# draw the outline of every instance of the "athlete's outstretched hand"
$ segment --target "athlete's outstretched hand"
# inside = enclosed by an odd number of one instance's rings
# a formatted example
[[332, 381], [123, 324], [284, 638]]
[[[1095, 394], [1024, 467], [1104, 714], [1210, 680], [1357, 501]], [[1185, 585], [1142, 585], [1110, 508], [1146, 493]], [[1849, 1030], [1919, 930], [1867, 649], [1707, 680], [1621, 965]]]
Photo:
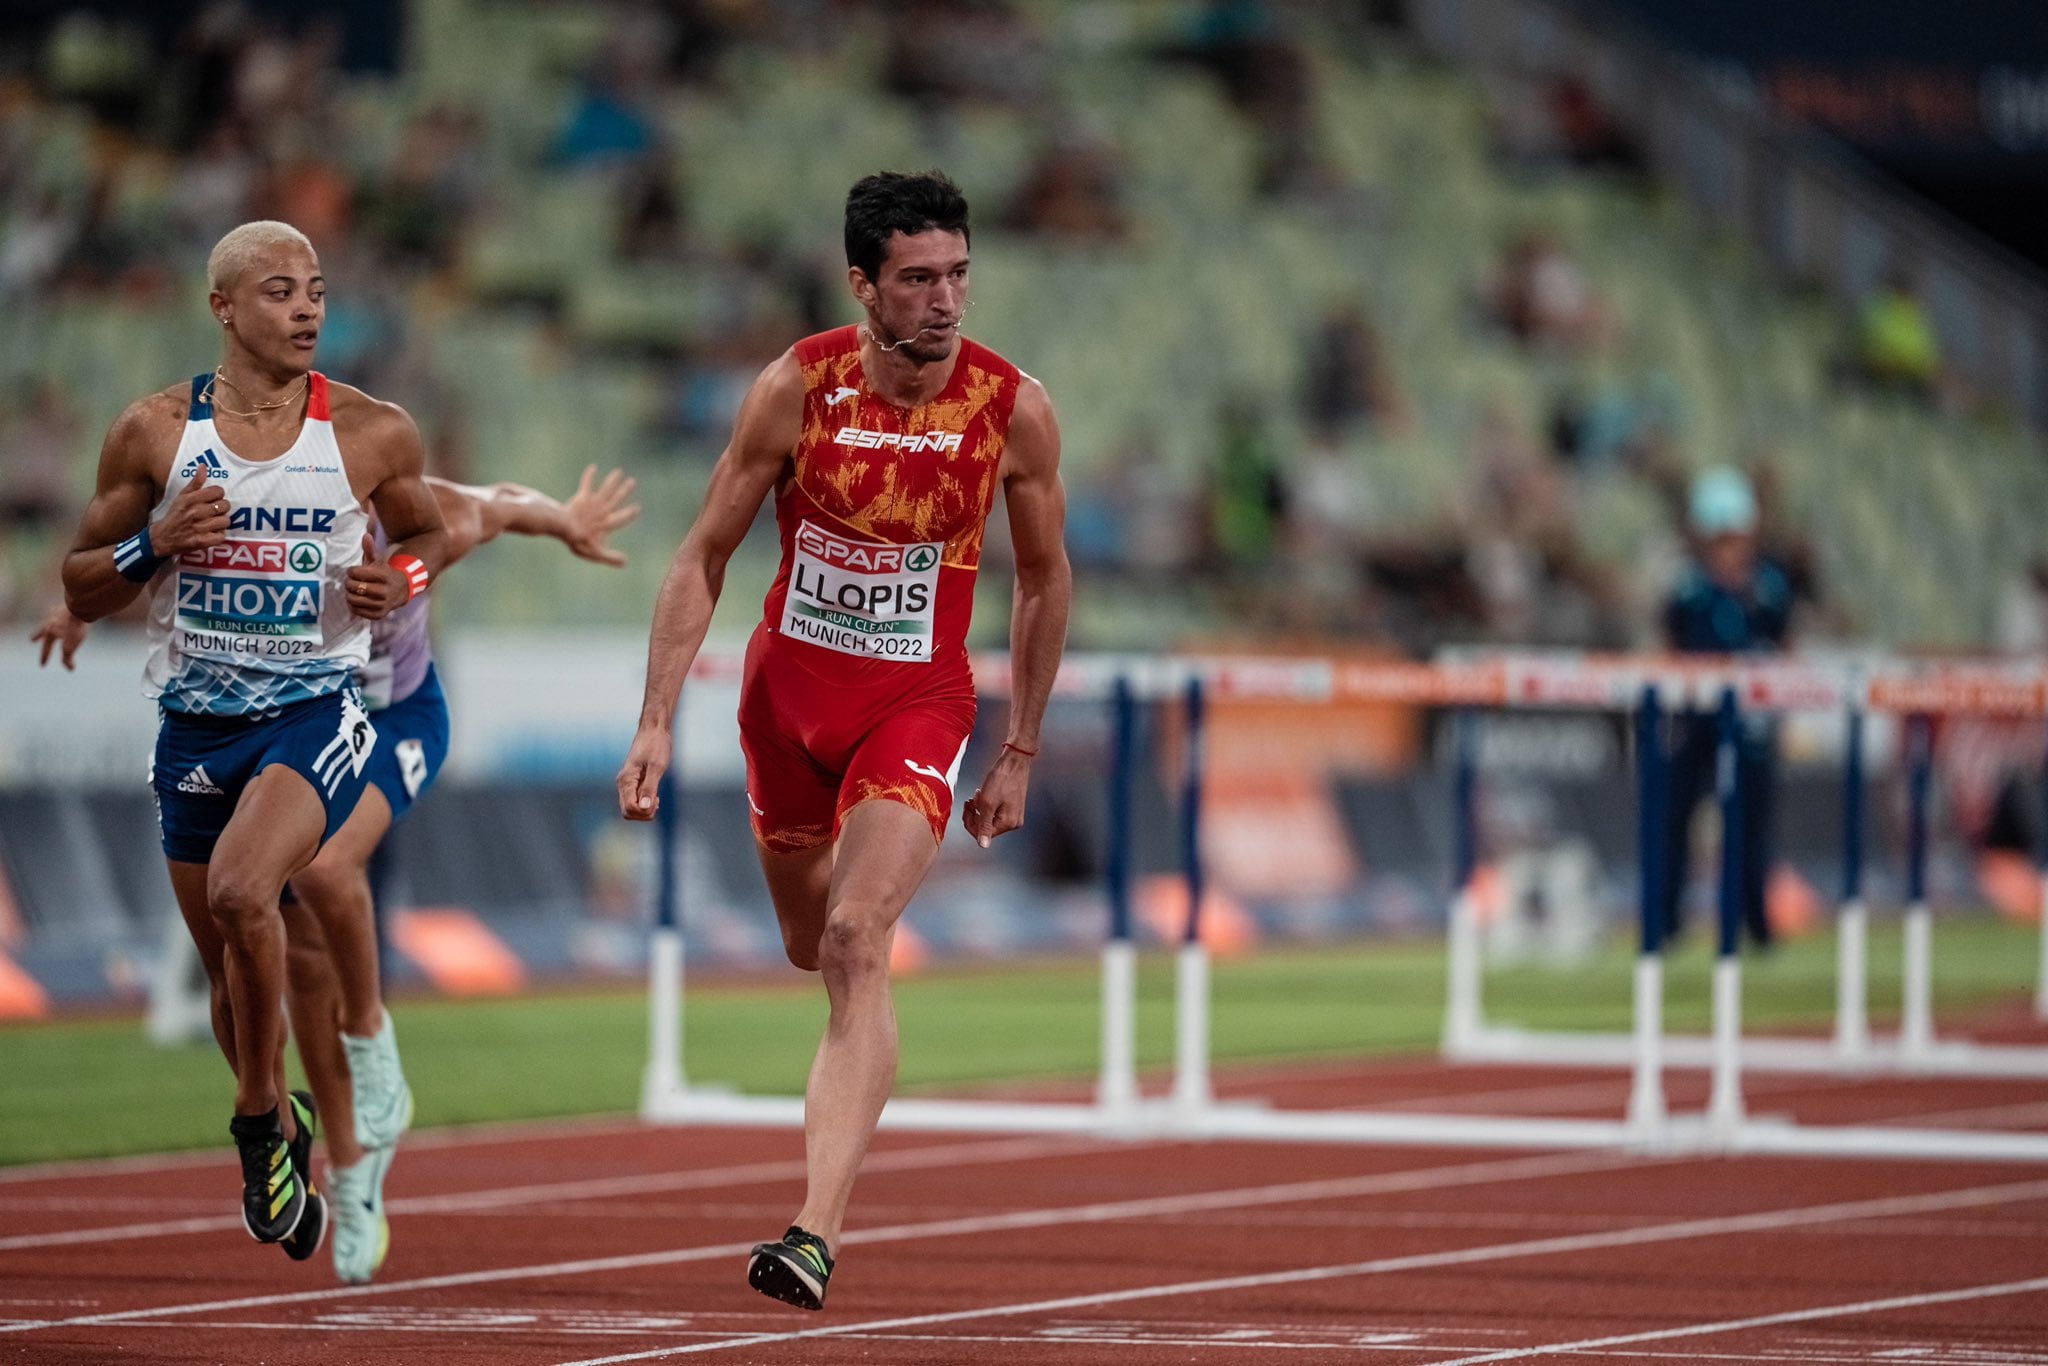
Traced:
[[152, 552], [160, 558], [171, 558], [193, 549], [201, 549], [222, 543], [226, 539], [232, 507], [220, 489], [209, 483], [209, 471], [202, 466], [183, 489], [179, 490], [162, 516], [148, 527]]
[[65, 603], [60, 600], [47, 613], [30, 637], [32, 642], [41, 643], [39, 666], [46, 666], [50, 659], [53, 647], [61, 647], [60, 658], [63, 667], [68, 671], [75, 671], [75, 654], [89, 631], [89, 623], [72, 614]]
[[635, 520], [641, 511], [639, 505], [621, 506], [635, 491], [636, 480], [615, 468], [593, 489], [597, 466], [591, 463], [583, 472], [578, 489], [563, 505], [564, 527], [561, 539], [574, 554], [581, 558], [614, 567], [625, 566], [627, 555], [607, 545], [608, 534]]
[[616, 779], [621, 814], [626, 820], [652, 821], [659, 809], [659, 782], [673, 759], [673, 740], [669, 731], [643, 726], [637, 730], [625, 761]]
[[963, 826], [982, 848], [988, 848], [996, 837], [1016, 829], [1023, 825], [1030, 768], [1030, 757], [1013, 748], [1005, 747], [999, 754], [981, 785], [964, 805], [962, 813]]
[[378, 559], [373, 538], [366, 532], [362, 542], [362, 561], [346, 570], [345, 578], [348, 606], [354, 616], [377, 621], [408, 601], [411, 588], [405, 573]]

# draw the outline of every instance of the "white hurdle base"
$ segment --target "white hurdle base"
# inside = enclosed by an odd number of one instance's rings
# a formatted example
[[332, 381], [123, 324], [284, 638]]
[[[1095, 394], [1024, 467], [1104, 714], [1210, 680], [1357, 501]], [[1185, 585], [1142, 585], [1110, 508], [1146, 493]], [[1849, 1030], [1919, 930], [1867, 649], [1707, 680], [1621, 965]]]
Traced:
[[[1823, 1037], [1744, 1036], [1740, 1042], [1741, 1067], [1753, 1071], [1830, 1073], [1855, 1072], [2025, 1078], [2048, 1077], [2048, 1047], [1936, 1041], [1919, 1053], [1902, 1048], [1895, 1038], [1871, 1038], [1853, 1053], [1845, 1053], [1835, 1040]], [[1527, 1030], [1495, 1025], [1476, 1030], [1452, 1057], [1458, 1061], [1557, 1066], [1629, 1067], [1635, 1062], [1638, 1044], [1632, 1034]], [[1714, 1063], [1714, 1039], [1704, 1035], [1666, 1035], [1661, 1042], [1665, 1066], [1707, 1068]]]
[[[1193, 1109], [1170, 1098], [1148, 1099], [1118, 1114], [1094, 1104], [1005, 1102], [908, 1097], [889, 1100], [878, 1127], [892, 1131], [1004, 1134], [1056, 1134], [1122, 1140], [1189, 1141], [1259, 1141], [1321, 1144], [1537, 1150], [1612, 1150], [1652, 1155], [1725, 1154], [2031, 1162], [2048, 1162], [2048, 1134], [1968, 1131], [1881, 1126], [1803, 1126], [1778, 1117], [1749, 1117], [1730, 1127], [1697, 1114], [1670, 1117], [1649, 1137], [1622, 1120], [1477, 1116], [1360, 1110], [1306, 1111], [1274, 1108], [1257, 1102], [1220, 1102]], [[804, 1104], [802, 1096], [753, 1096], [699, 1086], [646, 1097], [641, 1117], [654, 1124], [802, 1129]]]

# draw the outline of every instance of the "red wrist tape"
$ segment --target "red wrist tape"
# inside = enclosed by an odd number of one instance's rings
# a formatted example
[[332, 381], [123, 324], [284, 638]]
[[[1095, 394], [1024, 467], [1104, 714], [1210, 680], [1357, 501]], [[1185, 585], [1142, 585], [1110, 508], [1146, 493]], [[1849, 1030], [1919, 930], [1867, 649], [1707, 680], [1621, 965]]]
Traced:
[[426, 591], [430, 580], [429, 570], [421, 560], [410, 554], [401, 553], [390, 557], [388, 563], [406, 576], [409, 587], [407, 602]]

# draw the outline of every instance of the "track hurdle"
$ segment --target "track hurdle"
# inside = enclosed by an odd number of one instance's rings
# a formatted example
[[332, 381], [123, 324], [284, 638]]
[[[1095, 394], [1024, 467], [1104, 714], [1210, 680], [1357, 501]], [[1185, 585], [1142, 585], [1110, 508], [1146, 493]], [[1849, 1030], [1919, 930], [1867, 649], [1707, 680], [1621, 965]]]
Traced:
[[[1839, 710], [1845, 719], [1844, 884], [1838, 920], [1836, 1015], [1832, 1039], [1752, 1035], [1741, 1039], [1740, 1065], [1766, 1072], [1880, 1071], [1985, 1076], [2048, 1077], [2048, 1048], [1936, 1040], [1932, 1012], [1932, 917], [1925, 890], [1932, 763], [1930, 718], [1936, 714], [2040, 715], [2048, 701], [2040, 672], [1997, 665], [1895, 664], [1831, 672], [1787, 661], [1689, 663], [1677, 660], [1518, 656], [1514, 665], [1523, 675], [1509, 694], [1523, 705], [1617, 705], [1627, 686], [1639, 683], [1653, 701], [1693, 704], [1732, 690], [1739, 710]], [[1865, 716], [1872, 709], [1900, 716], [1906, 737], [1908, 817], [1902, 959], [1902, 1026], [1895, 1038], [1873, 1037], [1867, 1014], [1867, 903], [1863, 892]], [[1512, 1063], [1641, 1066], [1641, 1011], [1635, 1034], [1528, 1030], [1487, 1023], [1474, 986], [1465, 986], [1463, 997], [1447, 1004], [1446, 1057]], [[1710, 1035], [1664, 1035], [1663, 1063], [1725, 1069], [1726, 1044]], [[1477, 934], [1460, 934], [1455, 926], [1447, 938], [1454, 981], [1482, 982]], [[1639, 806], [1644, 824], [1668, 821], [1670, 813], [1654, 808], [1658, 790], [1639, 774]], [[1727, 991], [1728, 964], [1716, 960], [1716, 1000]], [[2042, 974], [2048, 974], [2048, 923], [2044, 923]], [[1470, 819], [1469, 806], [1459, 805], [1453, 820]]]

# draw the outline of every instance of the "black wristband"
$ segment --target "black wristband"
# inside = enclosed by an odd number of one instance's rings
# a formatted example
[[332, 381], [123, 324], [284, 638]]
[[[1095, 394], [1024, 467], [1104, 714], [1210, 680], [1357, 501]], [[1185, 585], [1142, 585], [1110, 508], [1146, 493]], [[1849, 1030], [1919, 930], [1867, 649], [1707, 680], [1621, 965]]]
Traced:
[[138, 583], [148, 583], [165, 558], [155, 555], [146, 525], [141, 531], [114, 547], [115, 567], [123, 577]]

